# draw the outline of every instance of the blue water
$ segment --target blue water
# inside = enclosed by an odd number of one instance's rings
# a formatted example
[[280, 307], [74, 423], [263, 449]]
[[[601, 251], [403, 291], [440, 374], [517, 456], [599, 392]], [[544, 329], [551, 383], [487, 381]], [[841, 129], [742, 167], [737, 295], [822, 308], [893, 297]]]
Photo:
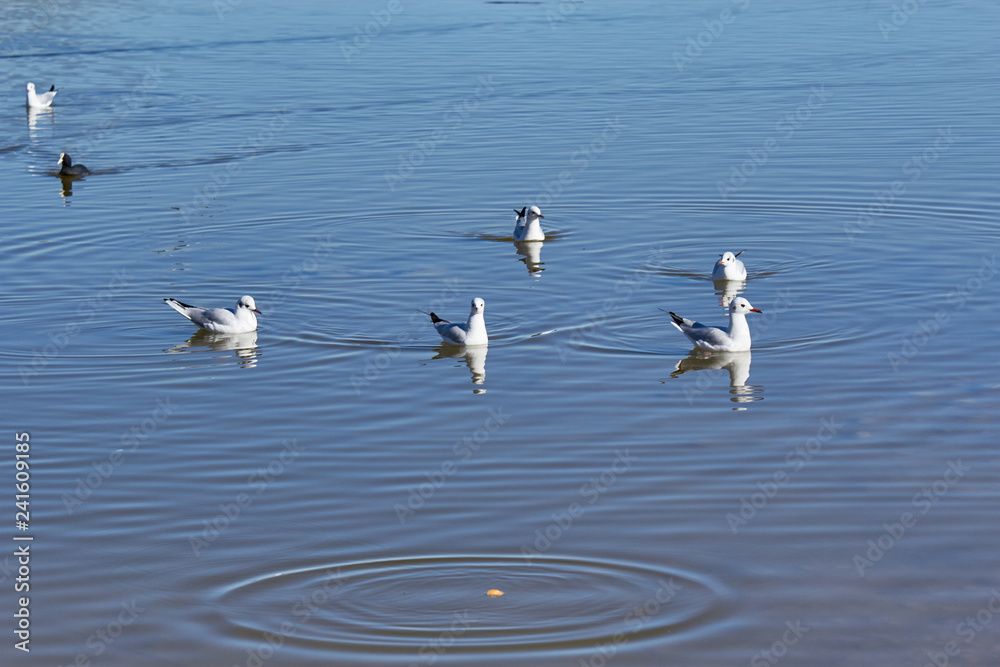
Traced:
[[[30, 541], [30, 654], [16, 649], [16, 541], [0, 552], [3, 664], [214, 665], [850, 665], [998, 664], [998, 538], [997, 281], [1000, 13], [992, 3], [794, 3], [374, 2], [31, 2], [13, 0], [0, 7], [2, 224], [0, 232], [7, 482], [15, 475], [14, 433], [30, 433], [30, 527], [8, 533]], [[764, 312], [751, 318], [753, 354], [699, 355], [659, 309], [723, 325], [723, 303], [738, 293]], [[161, 300], [230, 307], [250, 293], [262, 312], [257, 332], [234, 337], [202, 335]], [[490, 346], [468, 354], [441, 346], [422, 309], [462, 321], [474, 296], [485, 299]], [[513, 244], [513, 209], [536, 203], [544, 213], [545, 244]], [[727, 290], [709, 280], [715, 259], [743, 249], [749, 280]], [[24, 111], [25, 82], [59, 89], [52, 110]], [[72, 182], [55, 176], [61, 151], [94, 173]]]

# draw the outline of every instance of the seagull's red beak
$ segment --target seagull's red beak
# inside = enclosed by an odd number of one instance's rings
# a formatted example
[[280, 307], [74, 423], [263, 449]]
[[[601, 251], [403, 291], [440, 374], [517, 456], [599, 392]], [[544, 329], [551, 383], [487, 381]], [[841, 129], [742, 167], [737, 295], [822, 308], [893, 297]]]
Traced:
[[259, 310], [255, 308], [251, 310], [256, 313], [261, 314], [261, 310], [260, 312]]
[[751, 307], [750, 312], [762, 313], [762, 311], [757, 308], [752, 308]]

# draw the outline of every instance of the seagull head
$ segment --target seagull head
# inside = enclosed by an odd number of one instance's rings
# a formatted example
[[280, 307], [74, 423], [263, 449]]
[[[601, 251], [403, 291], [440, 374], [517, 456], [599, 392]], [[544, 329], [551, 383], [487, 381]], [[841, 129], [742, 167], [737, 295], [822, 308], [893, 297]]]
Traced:
[[732, 301], [730, 305], [730, 314], [745, 314], [749, 312], [762, 313], [759, 309], [753, 307], [748, 300], [742, 297], [738, 297]]
[[35, 90], [35, 86], [32, 82], [28, 82], [26, 88], [27, 92], [34, 92]]
[[528, 217], [545, 218], [541, 213], [540, 209], [536, 206], [531, 206], [528, 212]]
[[483, 314], [485, 306], [484, 300], [480, 298], [474, 298], [471, 303], [471, 314]]
[[260, 314], [260, 311], [256, 308], [254, 299], [251, 296], [247, 295], [242, 297], [241, 297], [237, 304], [237, 308], [245, 308], [253, 312]]
[[736, 256], [731, 252], [727, 251], [722, 255], [720, 260], [717, 263], [717, 265], [727, 266], [731, 264], [736, 260]]

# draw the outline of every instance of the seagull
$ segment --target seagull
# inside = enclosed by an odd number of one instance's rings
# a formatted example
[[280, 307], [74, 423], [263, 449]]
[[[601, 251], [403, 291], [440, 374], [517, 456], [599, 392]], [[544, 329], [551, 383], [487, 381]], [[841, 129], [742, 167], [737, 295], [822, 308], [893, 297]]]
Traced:
[[464, 324], [456, 324], [438, 317], [434, 312], [427, 313], [430, 317], [433, 325], [445, 343], [457, 345], [488, 345], [488, 337], [483, 313], [485, 306], [483, 299], [479, 298], [474, 298], [471, 303], [471, 311], [468, 321]]
[[721, 259], [715, 264], [712, 275], [712, 280], [745, 280], [747, 277], [747, 272], [742, 261], [737, 259], [745, 250], [735, 254], [728, 251], [721, 255]]
[[44, 92], [38, 95], [35, 91], [35, 85], [30, 82], [26, 85], [27, 97], [26, 106], [33, 108], [44, 108], [51, 107], [53, 99], [57, 92], [53, 85], [48, 92]]
[[520, 211], [514, 209], [518, 216], [515, 223], [514, 236], [514, 241], [544, 241], [545, 237], [544, 233], [538, 220], [544, 218], [537, 206], [531, 206], [530, 209], [523, 207]]
[[760, 309], [754, 308], [744, 297], [738, 297], [731, 302], [729, 309], [730, 319], [728, 330], [706, 326], [697, 322], [679, 316], [672, 312], [667, 311], [671, 318], [674, 326], [682, 333], [697, 347], [705, 350], [726, 352], [747, 351], [751, 349], [751, 342], [750, 331], [745, 318], [746, 313], [751, 312], [761, 313]]
[[214, 333], [232, 334], [247, 333], [257, 330], [257, 320], [254, 313], [261, 313], [255, 306], [254, 299], [250, 296], [243, 296], [238, 301], [235, 310], [220, 308], [206, 309], [188, 305], [172, 298], [163, 299], [168, 305], [203, 329]]
[[58, 163], [60, 166], [59, 176], [84, 176], [92, 173], [82, 164], [73, 165], [71, 158], [67, 153], [61, 153]]

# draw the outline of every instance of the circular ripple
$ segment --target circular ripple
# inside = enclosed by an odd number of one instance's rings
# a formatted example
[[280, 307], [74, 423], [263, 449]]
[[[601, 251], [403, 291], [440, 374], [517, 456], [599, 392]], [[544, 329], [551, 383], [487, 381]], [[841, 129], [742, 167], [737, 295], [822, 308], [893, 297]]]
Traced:
[[[286, 622], [294, 627], [286, 641], [336, 648], [400, 653], [447, 641], [449, 653], [481, 651], [485, 647], [521, 650], [592, 648], [596, 643], [676, 634], [706, 622], [721, 598], [717, 588], [698, 575], [680, 571], [663, 571], [632, 564], [574, 559], [534, 557], [530, 565], [524, 558], [449, 556], [366, 561], [337, 565], [321, 565], [244, 580], [222, 592], [219, 607], [234, 635], [241, 637], [258, 636]], [[496, 588], [505, 592], [502, 598], [487, 597], [487, 590]]]

